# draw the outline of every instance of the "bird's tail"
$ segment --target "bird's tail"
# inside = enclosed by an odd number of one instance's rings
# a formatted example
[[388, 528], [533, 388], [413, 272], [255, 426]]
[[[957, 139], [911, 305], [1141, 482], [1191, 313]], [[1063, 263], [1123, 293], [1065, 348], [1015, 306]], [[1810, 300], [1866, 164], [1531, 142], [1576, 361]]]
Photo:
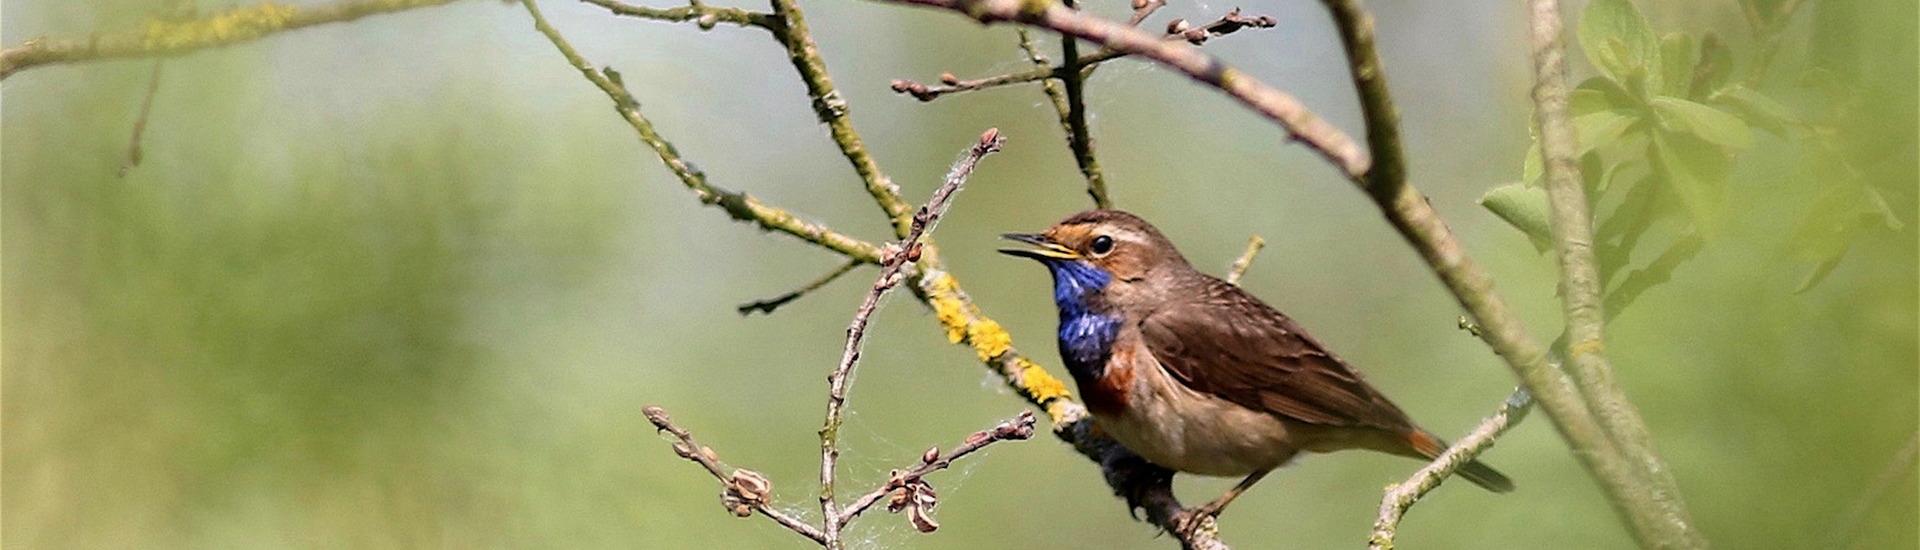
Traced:
[[[1469, 462], [1457, 470], [1457, 474], [1471, 482], [1487, 490], [1497, 493], [1508, 493], [1516, 487], [1510, 478], [1478, 460]], [[1449, 447], [1447, 443], [1430, 433], [1423, 430], [1416, 429], [1406, 437], [1414, 452], [1430, 460], [1438, 457]]]

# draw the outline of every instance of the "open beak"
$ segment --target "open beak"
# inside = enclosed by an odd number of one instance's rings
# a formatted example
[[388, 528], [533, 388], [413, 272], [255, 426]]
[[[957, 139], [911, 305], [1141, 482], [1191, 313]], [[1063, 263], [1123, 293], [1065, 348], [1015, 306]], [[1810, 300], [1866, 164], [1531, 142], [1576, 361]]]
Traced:
[[1004, 239], [1031, 245], [1035, 248], [1016, 248], [1000, 249], [999, 252], [1009, 255], [1029, 258], [1042, 261], [1051, 260], [1073, 260], [1081, 258], [1078, 253], [1039, 234], [1008, 233], [1000, 236]]

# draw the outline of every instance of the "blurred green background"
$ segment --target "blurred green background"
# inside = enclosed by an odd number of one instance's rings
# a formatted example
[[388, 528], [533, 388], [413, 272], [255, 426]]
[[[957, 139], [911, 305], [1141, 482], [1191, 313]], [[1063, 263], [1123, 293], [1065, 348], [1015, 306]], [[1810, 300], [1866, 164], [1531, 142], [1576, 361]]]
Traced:
[[[512, 5], [469, 2], [304, 31], [167, 61], [145, 140], [146, 162], [118, 177], [152, 61], [41, 68], [15, 75], [0, 89], [4, 307], [0, 540], [7, 548], [264, 547], [551, 548], [803, 548], [804, 542], [762, 520], [735, 520], [717, 505], [717, 486], [655, 436], [638, 409], [661, 404], [731, 463], [769, 474], [782, 505], [810, 518], [824, 375], [839, 356], [843, 328], [871, 268], [768, 316], [739, 317], [733, 305], [786, 291], [841, 262], [827, 253], [739, 225], [693, 199]], [[1917, 547], [1913, 469], [1887, 466], [1916, 432], [1920, 354], [1917, 350], [1915, 5], [1898, 2], [1815, 2], [1796, 19], [1764, 90], [1796, 109], [1823, 114], [1903, 226], [1859, 233], [1824, 282], [1795, 295], [1810, 266], [1793, 253], [1792, 230], [1833, 177], [1798, 143], [1762, 134], [1734, 167], [1724, 229], [1699, 255], [1612, 324], [1610, 347], [1624, 387], [1643, 410], [1705, 533], [1722, 548]], [[1198, 265], [1220, 272], [1253, 232], [1270, 242], [1244, 284], [1311, 327], [1432, 430], [1457, 435], [1491, 410], [1514, 380], [1487, 348], [1455, 328], [1458, 306], [1366, 200], [1315, 157], [1220, 95], [1134, 61], [1103, 68], [1088, 86], [1098, 147], [1118, 204], [1158, 223]], [[1023, 68], [1009, 28], [982, 28], [958, 17], [858, 1], [804, 4], [859, 129], [909, 199], [921, 201], [956, 153], [987, 126], [1011, 138], [1006, 152], [985, 162], [938, 233], [951, 269], [1024, 349], [1057, 370], [1045, 272], [994, 253], [998, 232], [1037, 229], [1088, 205], [1052, 112], [1037, 88], [1015, 87], [921, 103], [886, 90], [889, 79], [981, 75]], [[588, 5], [550, 0], [548, 14], [595, 63], [615, 66], [663, 132], [714, 180], [869, 239], [887, 229], [815, 118], [781, 50], [757, 31], [615, 19]], [[1474, 202], [1488, 188], [1518, 180], [1529, 137], [1529, 69], [1518, 3], [1377, 2], [1373, 5], [1417, 183], [1543, 338], [1559, 332], [1552, 260]], [[995, 448], [936, 479], [941, 531], [919, 536], [898, 517], [876, 514], [853, 528], [860, 548], [1169, 547], [1173, 541], [1130, 519], [1087, 462], [1050, 437]], [[843, 468], [849, 487], [876, 483], [932, 443], [945, 446], [1022, 408], [963, 348], [948, 345], [925, 307], [899, 298], [878, 316], [854, 393]], [[1522, 487], [1505, 497], [1448, 484], [1411, 513], [1399, 540], [1408, 548], [1620, 548], [1632, 542], [1542, 416], [1519, 426], [1488, 456]], [[1224, 535], [1243, 549], [1361, 547], [1383, 487], [1417, 468], [1416, 462], [1362, 453], [1308, 458], [1265, 482], [1225, 517]], [[1261, 0], [1239, 5], [1281, 26], [1215, 40], [1206, 48], [1290, 92], [1351, 133], [1361, 128], [1335, 35], [1317, 2]], [[163, 2], [8, 0], [3, 43], [135, 26]], [[1715, 32], [1743, 55], [1754, 47], [1735, 1], [1640, 3], [1658, 29]], [[1235, 5], [1176, 0], [1156, 18], [1207, 19]], [[1211, 498], [1228, 480], [1182, 479], [1188, 499]], [[1843, 105], [1806, 91], [1814, 78], [1851, 92]]]

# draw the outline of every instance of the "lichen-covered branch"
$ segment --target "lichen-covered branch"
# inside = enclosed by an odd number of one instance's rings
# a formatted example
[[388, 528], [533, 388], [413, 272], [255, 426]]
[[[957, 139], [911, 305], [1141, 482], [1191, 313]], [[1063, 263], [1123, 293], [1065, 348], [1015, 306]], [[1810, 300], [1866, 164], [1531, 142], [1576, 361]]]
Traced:
[[[1067, 131], [1067, 142], [1078, 167], [1087, 183], [1087, 192], [1097, 208], [1109, 208], [1111, 204], [1106, 187], [1104, 176], [1094, 155], [1091, 132], [1088, 126], [1085, 101], [1085, 75], [1079, 62], [1078, 40], [1068, 37], [1061, 41], [1063, 65], [1059, 77], [1063, 86], [1067, 109], [1063, 123]], [[1076, 0], [1062, 0], [1069, 9], [1077, 9]]]
[[783, 26], [775, 34], [785, 48], [794, 67], [800, 74], [812, 100], [812, 105], [821, 122], [827, 125], [833, 140], [861, 178], [870, 195], [890, 220], [896, 237], [904, 237], [909, 229], [911, 208], [901, 197], [898, 188], [883, 172], [852, 125], [849, 106], [836, 89], [796, 0], [771, 0], [774, 15], [781, 19]]
[[770, 506], [771, 484], [764, 476], [751, 470], [740, 469], [730, 470], [721, 464], [716, 453], [709, 447], [699, 444], [688, 431], [674, 424], [666, 411], [658, 407], [645, 407], [642, 412], [656, 428], [676, 438], [673, 449], [677, 455], [701, 466], [726, 487], [722, 502], [739, 517], [758, 513], [784, 527], [821, 544], [826, 540], [821, 530]]
[[204, 49], [250, 42], [276, 33], [324, 24], [351, 21], [367, 16], [446, 4], [456, 0], [341, 0], [313, 6], [294, 6], [270, 1], [226, 10], [199, 18], [183, 20], [151, 19], [137, 29], [78, 38], [58, 39], [36, 38], [0, 51], [0, 80], [24, 69], [48, 65], [114, 59], [171, 56]]
[[1641, 546], [1665, 548], [1706, 548], [1706, 542], [1695, 527], [1669, 470], [1654, 448], [1644, 421], [1614, 380], [1612, 368], [1604, 352], [1604, 291], [1594, 256], [1592, 220], [1577, 160], [1578, 145], [1569, 112], [1569, 96], [1558, 0], [1529, 0], [1532, 48], [1536, 81], [1533, 92], [1550, 205], [1549, 221], [1561, 270], [1561, 291], [1568, 343], [1565, 350], [1566, 369], [1592, 412], [1613, 443], [1632, 476], [1609, 477], [1601, 480], [1618, 508], [1623, 508]]
[[550, 40], [572, 66], [613, 101], [615, 110], [635, 129], [641, 140], [653, 150], [682, 183], [696, 195], [702, 203], [720, 207], [736, 220], [753, 223], [763, 229], [787, 234], [861, 261], [878, 264], [882, 259], [879, 249], [870, 243], [836, 232], [820, 224], [806, 221], [783, 209], [765, 204], [743, 193], [723, 190], [708, 183], [705, 174], [683, 159], [673, 145], [658, 134], [650, 121], [638, 111], [638, 103], [624, 87], [617, 72], [595, 68], [541, 16], [537, 7], [530, 1], [522, 2], [533, 16], [536, 29]]

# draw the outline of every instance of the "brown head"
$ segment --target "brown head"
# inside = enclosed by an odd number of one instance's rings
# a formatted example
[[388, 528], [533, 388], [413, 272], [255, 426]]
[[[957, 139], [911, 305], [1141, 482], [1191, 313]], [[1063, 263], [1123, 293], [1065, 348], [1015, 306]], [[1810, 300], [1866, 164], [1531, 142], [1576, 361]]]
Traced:
[[[1107, 304], [1124, 308], [1149, 304], [1166, 292], [1173, 290], [1182, 279], [1196, 273], [1172, 243], [1158, 230], [1142, 218], [1120, 210], [1090, 210], [1070, 216], [1038, 234], [1006, 233], [1003, 238], [1029, 244], [1035, 248], [1001, 249], [1002, 253], [1039, 260], [1050, 268], [1056, 278], [1056, 299], [1064, 299], [1062, 283], [1090, 283]], [[1092, 268], [1098, 272], [1088, 274], [1084, 268]], [[1106, 281], [1098, 281], [1104, 273]]]

